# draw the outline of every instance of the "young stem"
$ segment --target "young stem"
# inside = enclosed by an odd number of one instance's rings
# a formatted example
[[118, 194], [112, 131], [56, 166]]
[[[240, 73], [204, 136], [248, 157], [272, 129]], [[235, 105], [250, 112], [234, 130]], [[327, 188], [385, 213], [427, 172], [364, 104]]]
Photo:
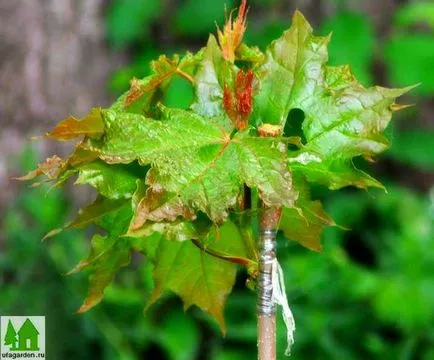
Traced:
[[239, 205], [239, 209], [242, 213], [236, 218], [236, 222], [240, 229], [242, 236], [243, 242], [247, 252], [248, 258], [253, 259], [257, 264], [258, 260], [258, 255], [256, 243], [256, 240], [253, 235], [253, 231], [251, 225], [251, 219], [252, 199], [251, 189], [245, 185], [244, 186], [243, 196]]
[[[272, 280], [272, 273], [273, 263], [276, 258], [276, 234], [281, 214], [281, 208], [267, 206], [261, 201], [259, 206], [260, 210], [259, 223], [259, 241], [258, 245], [259, 255], [259, 272], [257, 286], [258, 290], [257, 299], [258, 339], [258, 360], [276, 360], [276, 308], [272, 298], [273, 287]], [[264, 124], [258, 128], [259, 137], [275, 137], [281, 135], [282, 129], [280, 126], [268, 124]]]
[[273, 262], [276, 257], [276, 234], [281, 212], [281, 208], [271, 208], [267, 207], [261, 203], [259, 245], [258, 243], [259, 253], [259, 266], [257, 307], [258, 327], [258, 360], [276, 360], [276, 307], [272, 300], [272, 270]]

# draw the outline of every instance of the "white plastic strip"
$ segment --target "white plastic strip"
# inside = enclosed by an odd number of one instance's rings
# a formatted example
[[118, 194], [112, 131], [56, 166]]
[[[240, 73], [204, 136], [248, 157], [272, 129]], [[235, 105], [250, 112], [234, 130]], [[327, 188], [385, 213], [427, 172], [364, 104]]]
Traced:
[[295, 321], [291, 310], [288, 303], [285, 286], [284, 277], [282, 269], [277, 259], [274, 259], [272, 269], [272, 300], [276, 305], [280, 305], [282, 308], [282, 314], [287, 330], [287, 347], [285, 351], [285, 356], [290, 356], [291, 350], [291, 346], [293, 345], [294, 341]]

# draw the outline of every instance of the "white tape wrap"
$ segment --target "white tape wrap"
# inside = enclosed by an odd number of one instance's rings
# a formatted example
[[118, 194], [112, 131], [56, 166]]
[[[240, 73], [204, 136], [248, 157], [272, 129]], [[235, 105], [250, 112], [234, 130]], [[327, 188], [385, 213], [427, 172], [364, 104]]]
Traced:
[[291, 310], [288, 303], [285, 286], [284, 277], [282, 269], [277, 259], [274, 259], [272, 269], [272, 300], [274, 304], [282, 306], [282, 314], [287, 330], [287, 347], [285, 351], [285, 356], [290, 356], [291, 347], [294, 342], [295, 321]]

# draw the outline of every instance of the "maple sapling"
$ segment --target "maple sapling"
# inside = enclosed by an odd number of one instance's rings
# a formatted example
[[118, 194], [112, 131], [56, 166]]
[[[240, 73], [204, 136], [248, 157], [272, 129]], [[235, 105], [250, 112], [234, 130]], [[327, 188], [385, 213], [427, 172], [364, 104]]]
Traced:
[[[75, 183], [93, 186], [99, 194], [92, 203], [80, 210], [76, 218], [65, 226], [63, 230], [94, 225], [104, 230], [92, 236], [90, 254], [70, 272], [86, 269], [90, 272], [89, 292], [79, 312], [87, 311], [101, 301], [105, 290], [119, 269], [130, 264], [131, 252], [142, 252], [152, 264], [155, 286], [145, 308], [151, 307], [168, 289], [180, 296], [186, 308], [195, 305], [214, 317], [224, 333], [226, 329], [223, 313], [225, 304], [234, 284], [237, 270], [241, 265], [248, 270], [250, 288], [257, 290], [259, 360], [276, 359], [275, 338], [275, 320], [276, 304], [281, 305], [288, 330], [288, 345], [292, 345], [294, 325], [292, 314], [287, 303], [282, 271], [276, 257], [276, 232], [280, 230], [287, 238], [315, 251], [321, 251], [320, 236], [324, 227], [335, 225], [318, 201], [310, 199], [310, 183], [322, 184], [333, 190], [347, 186], [366, 187], [383, 187], [378, 181], [355, 167], [352, 161], [354, 157], [370, 158], [388, 148], [388, 142], [382, 133], [390, 121], [393, 112], [401, 109], [394, 101], [410, 89], [366, 88], [359, 84], [347, 66], [327, 66], [329, 37], [314, 36], [312, 28], [300, 12], [294, 14], [291, 27], [263, 51], [243, 43], [248, 7], [243, 0], [234, 21], [231, 14], [223, 28], [218, 30], [218, 40], [211, 34], [206, 46], [197, 52], [169, 58], [163, 55], [151, 63], [152, 73], [143, 79], [133, 79], [129, 90], [107, 109], [95, 108], [80, 120], [69, 116], [46, 135], [60, 141], [81, 138], [70, 156], [62, 159], [54, 155], [22, 179], [30, 179], [43, 175], [58, 185], [64, 184], [70, 177], [77, 176]], [[167, 107], [163, 96], [174, 77], [184, 78], [195, 92], [194, 102], [186, 109]], [[298, 130], [291, 123], [294, 111], [303, 114], [302, 128]]]

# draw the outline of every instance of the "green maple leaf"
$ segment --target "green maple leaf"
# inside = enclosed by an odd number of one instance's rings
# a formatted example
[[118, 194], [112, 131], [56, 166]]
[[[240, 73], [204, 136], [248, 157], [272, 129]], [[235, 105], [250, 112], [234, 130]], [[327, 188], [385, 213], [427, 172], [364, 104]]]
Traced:
[[278, 139], [253, 137], [246, 131], [237, 133], [232, 137], [221, 128], [198, 115], [188, 111], [162, 108], [163, 120], [157, 121], [136, 114], [118, 113], [105, 110], [103, 117], [106, 129], [102, 141], [90, 140], [88, 145], [90, 150], [98, 153], [100, 158], [109, 163], [128, 163], [137, 159], [141, 165], [152, 164], [146, 180], [149, 187], [146, 195], [137, 206], [142, 223], [149, 221], [175, 220], [179, 216], [192, 219], [197, 210], [207, 214], [212, 221], [220, 223], [226, 219], [228, 208], [234, 206], [243, 184], [259, 189], [263, 201], [270, 206], [292, 206], [296, 197], [291, 185], [291, 177], [286, 165], [286, 145]]
[[[101, 161], [95, 161], [77, 167], [78, 171], [78, 177], [75, 184], [88, 184], [94, 187], [102, 196], [112, 199], [127, 198], [131, 198], [136, 189], [137, 175], [130, 170], [126, 165], [109, 165]], [[143, 169], [143, 175], [147, 172]]]
[[305, 117], [302, 128], [306, 143], [300, 151], [291, 153], [289, 164], [292, 169], [304, 173], [310, 181], [324, 183], [334, 190], [350, 184], [360, 187], [373, 186], [382, 187], [379, 183], [368, 175], [356, 169], [352, 164], [351, 159], [357, 156], [370, 157], [386, 149], [389, 144], [381, 133], [389, 123], [394, 109], [395, 99], [411, 89], [389, 89], [378, 87], [365, 88], [358, 83], [347, 66], [329, 68], [326, 64], [328, 58], [327, 47], [330, 37], [318, 37], [313, 35], [312, 29], [301, 13], [297, 11], [293, 18], [293, 26], [267, 48], [265, 62], [257, 68], [257, 73], [261, 86], [255, 98], [255, 109], [251, 119], [253, 123], [259, 124], [264, 122], [278, 124], [284, 126], [289, 113], [293, 109], [302, 109]]
[[[223, 94], [224, 84], [233, 85], [234, 77], [237, 70], [237, 67], [224, 59], [222, 53], [214, 36], [210, 35], [206, 48], [203, 51], [203, 57], [198, 67], [195, 77], [196, 102], [191, 107], [194, 112], [209, 119], [221, 117], [225, 117], [225, 113], [222, 106], [223, 100]], [[229, 128], [233, 129], [233, 125], [229, 122]]]
[[69, 227], [78, 227], [93, 222], [102, 228], [107, 230], [107, 235], [103, 236], [98, 234], [94, 235], [91, 242], [91, 249], [88, 257], [77, 264], [68, 274], [72, 274], [78, 271], [85, 269], [90, 272], [89, 290], [86, 298], [83, 304], [78, 311], [81, 313], [87, 311], [91, 308], [99, 303], [103, 298], [105, 289], [110, 285], [119, 269], [128, 265], [131, 260], [132, 243], [130, 238], [121, 235], [125, 233], [131, 214], [131, 208], [127, 203], [120, 206], [118, 202], [113, 200], [108, 203], [100, 199], [96, 204], [82, 212], [81, 216], [72, 223]]
[[202, 58], [202, 53], [200, 50], [197, 54], [187, 53], [182, 59], [177, 54], [171, 59], [164, 55], [160, 56], [157, 60], [151, 62], [152, 74], [141, 80], [135, 79], [131, 80], [131, 87], [129, 91], [123, 95], [112, 105], [111, 109], [118, 111], [123, 111], [135, 113], [144, 113], [148, 114], [152, 113], [152, 104], [161, 99], [161, 91], [166, 89], [171, 80], [175, 76], [180, 76], [186, 79], [190, 82], [194, 82], [192, 75]]
[[76, 228], [82, 228], [88, 225], [92, 224], [97, 223], [105, 216], [113, 212], [119, 211], [122, 208], [129, 203], [124, 199], [115, 199], [115, 200], [101, 196], [98, 196], [94, 202], [79, 210], [77, 217], [71, 222], [66, 225], [65, 229]]
[[[155, 283], [155, 288], [148, 302], [147, 308], [161, 297], [165, 290], [173, 291], [181, 297], [184, 303], [184, 308], [187, 309], [194, 304], [214, 316], [225, 333], [225, 327], [223, 311], [226, 300], [235, 282], [237, 266], [232, 263], [215, 257], [195, 246], [191, 241], [173, 242], [159, 238], [149, 239], [145, 238], [140, 245], [141, 250], [147, 254], [155, 265], [154, 273]], [[203, 240], [203, 246], [212, 247], [217, 250], [246, 257], [242, 243], [241, 236], [236, 226], [228, 220], [217, 232], [213, 231]]]
[[307, 248], [314, 251], [322, 251], [322, 246], [320, 241], [323, 230], [326, 226], [335, 226], [334, 222], [326, 213], [320, 201], [313, 201], [310, 196], [308, 184], [304, 178], [299, 174], [294, 174], [294, 185], [299, 192], [295, 208], [283, 208], [279, 227], [287, 238], [296, 241]]
[[108, 237], [95, 234], [92, 239], [92, 247], [91, 252], [88, 258], [78, 264], [69, 274], [71, 274], [82, 269], [87, 269], [91, 271], [89, 289], [87, 296], [83, 304], [78, 311], [80, 313], [86, 312], [97, 304], [103, 299], [105, 290], [112, 282], [119, 269], [128, 265], [131, 260], [131, 250], [128, 240]]
[[71, 221], [64, 225], [64, 227], [52, 230], [44, 236], [43, 241], [58, 234], [64, 230], [74, 229], [79, 229], [92, 224], [97, 224], [107, 215], [113, 212], [119, 211], [123, 208], [129, 203], [124, 199], [115, 199], [115, 200], [103, 197], [104, 196], [98, 196], [95, 201], [90, 204], [79, 210], [78, 214], [75, 219]]

